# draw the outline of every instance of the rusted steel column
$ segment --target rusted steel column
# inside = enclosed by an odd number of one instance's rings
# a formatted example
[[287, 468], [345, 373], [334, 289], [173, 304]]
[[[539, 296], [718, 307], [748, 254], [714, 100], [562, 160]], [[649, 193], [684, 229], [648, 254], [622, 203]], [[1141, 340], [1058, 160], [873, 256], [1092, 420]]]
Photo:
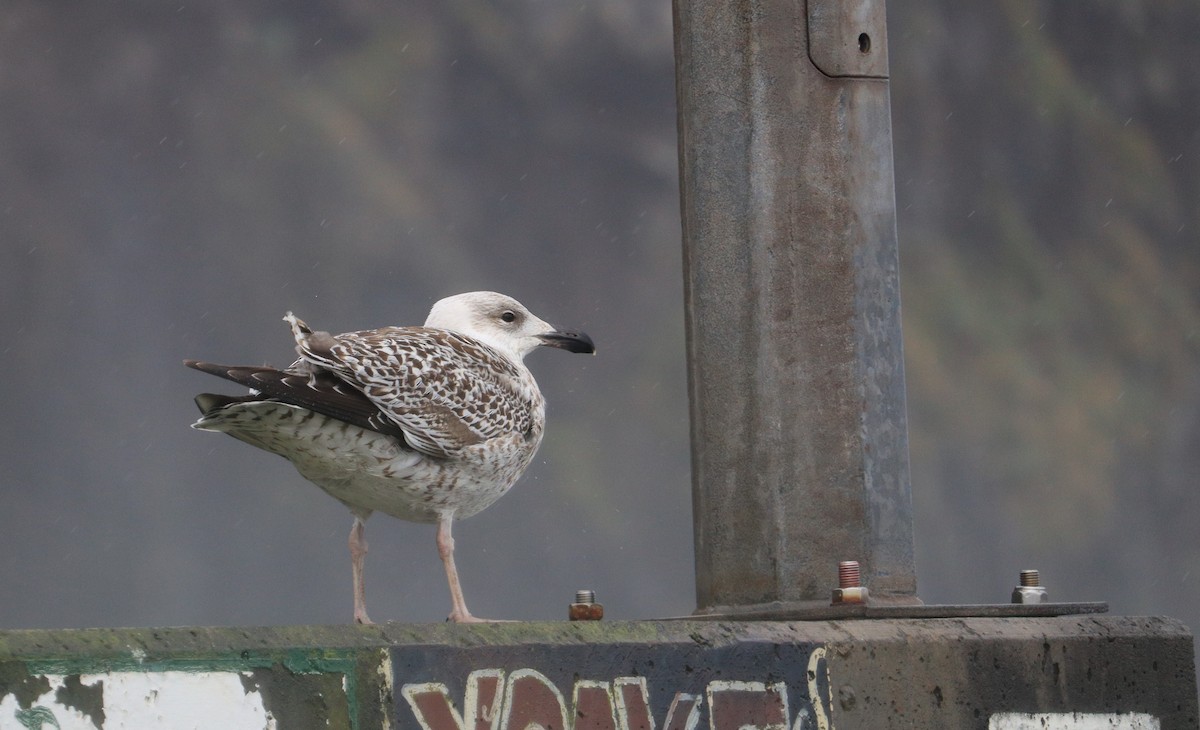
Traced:
[[691, 421], [698, 611], [711, 613], [797, 608], [828, 603], [839, 560], [859, 560], [874, 603], [916, 603], [901, 334], [884, 4], [881, 0], [674, 0]]

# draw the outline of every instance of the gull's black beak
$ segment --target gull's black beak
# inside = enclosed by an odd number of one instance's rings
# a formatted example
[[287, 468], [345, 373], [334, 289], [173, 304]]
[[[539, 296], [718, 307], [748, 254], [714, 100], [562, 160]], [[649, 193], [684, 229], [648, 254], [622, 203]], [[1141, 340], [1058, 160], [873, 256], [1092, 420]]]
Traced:
[[547, 333], [536, 335], [542, 342], [543, 346], [560, 348], [575, 353], [584, 353], [595, 354], [595, 347], [593, 341], [587, 334], [580, 332], [555, 331]]

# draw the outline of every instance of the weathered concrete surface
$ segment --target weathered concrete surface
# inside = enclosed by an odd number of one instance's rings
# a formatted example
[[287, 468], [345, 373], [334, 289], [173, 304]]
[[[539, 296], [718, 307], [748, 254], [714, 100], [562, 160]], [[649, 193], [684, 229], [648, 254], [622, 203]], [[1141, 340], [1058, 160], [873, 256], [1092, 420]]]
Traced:
[[1197, 728], [1197, 710], [1191, 634], [1176, 621], [1158, 618], [1089, 616], [1085, 617], [769, 622], [690, 622], [517, 623], [474, 626], [388, 624], [368, 627], [113, 629], [0, 632], [0, 728], [59, 727], [116, 727], [169, 726], [183, 714], [198, 722], [219, 716], [221, 727], [422, 728], [426, 730], [523, 730], [532, 723], [550, 730], [695, 730], [940, 727], [986, 728], [997, 713], [1057, 713], [1071, 718], [1138, 713], [1165, 728]]
[[883, 0], [675, 0], [675, 36], [698, 609], [702, 612], [729, 613], [783, 604], [804, 607], [829, 600], [839, 560], [858, 560], [875, 602], [916, 603], [903, 363], [884, 6]]
[[1165, 618], [1067, 617], [1054, 619], [966, 619], [904, 623], [865, 621], [852, 625], [848, 641], [829, 643], [829, 671], [836, 693], [834, 711], [838, 728], [988, 727], [988, 719], [996, 712], [1120, 713], [1145, 712], [1159, 719], [1162, 728], [1197, 728], [1196, 687], [1191, 638], [1185, 626]]

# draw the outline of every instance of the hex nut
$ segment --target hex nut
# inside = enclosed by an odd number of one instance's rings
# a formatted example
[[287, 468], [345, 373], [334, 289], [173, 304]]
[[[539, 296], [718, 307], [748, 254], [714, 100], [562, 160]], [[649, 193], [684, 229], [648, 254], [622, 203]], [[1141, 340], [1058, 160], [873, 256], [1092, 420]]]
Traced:
[[832, 595], [832, 604], [866, 604], [869, 600], [869, 592], [867, 588], [862, 586], [856, 587], [838, 588], [833, 590]]

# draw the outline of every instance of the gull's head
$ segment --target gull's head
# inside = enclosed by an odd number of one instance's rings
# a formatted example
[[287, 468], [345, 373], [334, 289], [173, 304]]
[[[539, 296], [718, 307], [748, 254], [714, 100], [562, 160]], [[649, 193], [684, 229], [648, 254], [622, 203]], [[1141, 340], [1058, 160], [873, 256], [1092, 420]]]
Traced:
[[593, 341], [585, 333], [559, 330], [535, 316], [515, 299], [499, 293], [482, 291], [461, 294], [445, 298], [434, 304], [425, 323], [426, 327], [449, 330], [481, 341], [519, 360], [539, 346], [555, 347], [578, 353], [595, 353]]

